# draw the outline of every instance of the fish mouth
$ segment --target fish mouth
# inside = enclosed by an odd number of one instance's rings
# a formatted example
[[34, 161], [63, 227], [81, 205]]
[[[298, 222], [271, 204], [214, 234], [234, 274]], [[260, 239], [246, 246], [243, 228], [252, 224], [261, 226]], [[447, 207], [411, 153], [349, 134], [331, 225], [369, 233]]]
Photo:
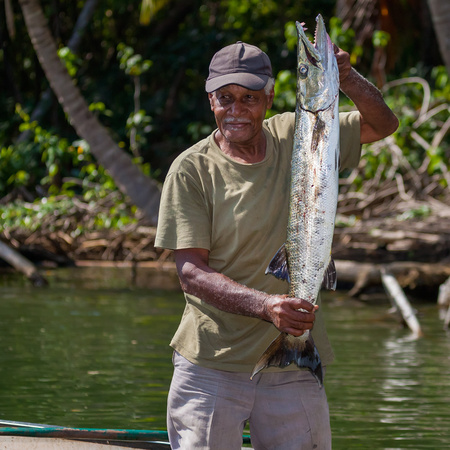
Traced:
[[302, 55], [304, 60], [307, 61], [314, 66], [320, 69], [324, 69], [324, 60], [327, 56], [327, 47], [329, 42], [329, 38], [327, 34], [325, 25], [322, 16], [319, 14], [316, 18], [316, 28], [314, 34], [314, 42], [311, 42], [305, 33], [305, 29], [300, 22], [296, 21], [296, 26], [299, 39], [299, 44], [302, 44], [299, 50]]
[[318, 15], [316, 19], [317, 24], [314, 35], [314, 43], [309, 40], [301, 23], [296, 22], [298, 41], [297, 82], [297, 107], [312, 112], [323, 111], [331, 106], [339, 94], [339, 72], [332, 42], [328, 36], [322, 16]]

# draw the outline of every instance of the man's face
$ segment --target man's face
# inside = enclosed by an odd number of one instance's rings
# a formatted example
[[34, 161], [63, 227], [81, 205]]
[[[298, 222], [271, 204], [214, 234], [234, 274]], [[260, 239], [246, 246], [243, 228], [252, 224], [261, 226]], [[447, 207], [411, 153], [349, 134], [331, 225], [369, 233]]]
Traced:
[[219, 129], [224, 138], [231, 143], [238, 144], [247, 144], [251, 145], [255, 138], [260, 138], [260, 134], [262, 129], [262, 125], [266, 112], [272, 105], [274, 93], [273, 90], [268, 96], [263, 89], [256, 91], [250, 90], [241, 86], [232, 84], [234, 85], [228, 85], [214, 92], [209, 94], [210, 105], [215, 117], [216, 122]]

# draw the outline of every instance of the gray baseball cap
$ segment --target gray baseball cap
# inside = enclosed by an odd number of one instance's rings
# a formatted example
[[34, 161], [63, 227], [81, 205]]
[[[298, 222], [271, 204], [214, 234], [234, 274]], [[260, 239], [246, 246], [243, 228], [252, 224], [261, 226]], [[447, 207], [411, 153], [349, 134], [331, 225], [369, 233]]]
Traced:
[[265, 53], [257, 47], [240, 41], [236, 43], [225, 47], [216, 53], [212, 59], [209, 68], [209, 75], [206, 81], [206, 92], [210, 93], [229, 84], [236, 84], [251, 90], [260, 90], [266, 86], [268, 79], [272, 77], [272, 69], [270, 60], [266, 53]]

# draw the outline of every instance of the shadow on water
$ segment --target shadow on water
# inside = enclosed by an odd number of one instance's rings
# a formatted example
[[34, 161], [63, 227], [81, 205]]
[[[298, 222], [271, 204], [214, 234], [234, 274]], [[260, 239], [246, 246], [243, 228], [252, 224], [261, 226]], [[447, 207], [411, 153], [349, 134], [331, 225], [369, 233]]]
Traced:
[[[47, 288], [33, 289], [20, 275], [0, 274], [1, 298], [0, 341], [0, 419], [47, 423], [72, 427], [165, 429], [166, 398], [172, 373], [170, 341], [183, 311], [184, 301], [176, 277], [164, 273], [156, 280], [154, 271], [111, 268], [72, 268], [49, 271], [45, 274], [50, 283]], [[331, 410], [334, 449], [441, 449], [450, 448], [450, 337], [443, 332], [435, 303], [415, 301], [425, 338], [411, 341], [408, 333], [387, 312], [390, 306], [387, 300], [364, 304], [339, 293], [324, 293], [323, 302], [330, 336], [337, 359], [327, 370], [326, 388]]]

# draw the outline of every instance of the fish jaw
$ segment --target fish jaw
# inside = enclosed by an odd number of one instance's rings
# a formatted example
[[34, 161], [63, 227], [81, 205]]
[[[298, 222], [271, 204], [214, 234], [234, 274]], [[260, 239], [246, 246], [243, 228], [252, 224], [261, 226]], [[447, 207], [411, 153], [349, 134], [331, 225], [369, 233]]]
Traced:
[[327, 109], [335, 100], [339, 93], [339, 73], [333, 45], [326, 31], [326, 28], [322, 16], [318, 15], [316, 19], [317, 24], [316, 27], [314, 44], [309, 40], [302, 25], [298, 21], [296, 24], [298, 39], [297, 90], [297, 107], [312, 112], [317, 112]]

